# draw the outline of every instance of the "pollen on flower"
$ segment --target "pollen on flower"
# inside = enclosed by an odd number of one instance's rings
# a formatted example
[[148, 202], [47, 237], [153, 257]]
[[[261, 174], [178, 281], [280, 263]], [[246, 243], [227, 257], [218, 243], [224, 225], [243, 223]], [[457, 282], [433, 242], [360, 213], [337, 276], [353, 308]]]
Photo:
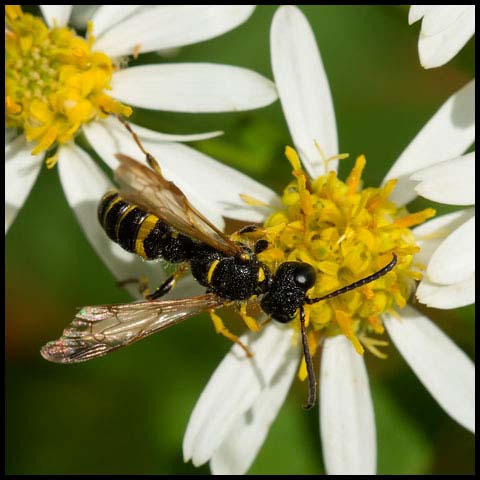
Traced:
[[[415, 280], [422, 279], [421, 266], [413, 263], [413, 257], [419, 250], [410, 227], [423, 222], [435, 214], [434, 210], [428, 209], [412, 214], [387, 199], [395, 186], [396, 180], [390, 180], [381, 188], [362, 188], [362, 173], [366, 165], [365, 156], [359, 156], [345, 182], [338, 178], [335, 171], [331, 171], [315, 179], [309, 179], [302, 169], [297, 153], [288, 146], [285, 153], [293, 169], [294, 180], [287, 185], [282, 196], [283, 208], [271, 214], [258, 234], [269, 240], [269, 247], [257, 256], [274, 272], [281, 263], [288, 261], [307, 262], [315, 268], [317, 276], [315, 286], [306, 294], [311, 298], [320, 297], [370, 275], [384, 267], [391, 261], [393, 253], [398, 259], [395, 268], [373, 282], [339, 296], [313, 304], [309, 308], [308, 336], [311, 349], [315, 349], [320, 337], [343, 334], [349, 339], [357, 352], [362, 355], [365, 348], [382, 359], [385, 355], [376, 347], [386, 345], [385, 341], [369, 337], [384, 333], [381, 317], [382, 313], [394, 311], [394, 307], [403, 308], [412, 292]], [[299, 375], [302, 379], [306, 376], [305, 364], [301, 364]], [[291, 326], [299, 331], [299, 321], [293, 321]]]
[[133, 110], [108, 96], [104, 91], [109, 90], [113, 69], [112, 61], [108, 56], [100, 52], [91, 52], [93, 37], [86, 40], [77, 36], [75, 32], [65, 27], [54, 27], [49, 29], [40, 18], [22, 12], [20, 6], [5, 6], [6, 31], [5, 36], [5, 89], [6, 127], [22, 129], [28, 141], [35, 143], [31, 154], [38, 154], [57, 144], [64, 144], [73, 138], [82, 125], [96, 119], [103, 118], [111, 113], [129, 116]]

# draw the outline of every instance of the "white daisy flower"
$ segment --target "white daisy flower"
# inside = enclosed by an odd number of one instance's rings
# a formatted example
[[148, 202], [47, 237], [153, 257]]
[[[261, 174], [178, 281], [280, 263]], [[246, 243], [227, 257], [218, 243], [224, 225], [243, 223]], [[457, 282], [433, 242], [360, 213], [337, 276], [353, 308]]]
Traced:
[[455, 56], [475, 33], [475, 5], [411, 5], [409, 13], [409, 24], [413, 24], [422, 18], [422, 22], [418, 45], [419, 56], [421, 65], [426, 68], [432, 68], [441, 66], [445, 64]]
[[[474, 193], [475, 152], [460, 155], [474, 142], [475, 130], [474, 113], [475, 83], [473, 79], [448, 100], [409, 145], [402, 156], [407, 158], [389, 172], [387, 178], [398, 176], [402, 177], [406, 187], [413, 187], [409, 196], [401, 201], [410, 201], [415, 193], [436, 202], [452, 205], [474, 206], [475, 202]], [[415, 232], [421, 250], [416, 259], [428, 266], [416, 291], [416, 296], [419, 301], [431, 307], [446, 309], [456, 308], [474, 303], [475, 285], [475, 266], [473, 260], [475, 253], [475, 208], [467, 208], [436, 218], [416, 228]], [[450, 134], [453, 128], [456, 132], [455, 138]], [[445, 128], [450, 120], [451, 125]]]
[[[428, 306], [445, 309], [455, 308], [474, 303], [475, 269], [473, 260], [475, 251], [474, 238], [475, 217], [473, 208], [454, 213], [428, 223], [416, 230], [418, 234], [431, 235], [432, 226], [438, 230], [443, 224], [444, 232], [436, 242], [430, 242], [430, 247], [434, 252], [429, 252], [430, 260], [425, 274], [416, 291], [417, 298]], [[475, 32], [475, 5], [412, 5], [409, 14], [410, 25], [423, 17], [418, 47], [421, 63], [426, 68], [441, 66], [455, 56]], [[409, 178], [420, 182], [415, 189], [419, 195], [437, 202], [452, 205], [474, 205], [474, 152], [460, 157], [450, 159], [431, 157], [428, 151], [423, 157], [431, 166], [415, 173]], [[473, 83], [470, 91], [459, 104], [448, 106], [456, 109], [459, 114], [465, 116], [464, 111], [474, 111]], [[473, 141], [474, 124], [469, 127], [471, 140]], [[466, 116], [471, 118], [473, 114], [469, 112]]]
[[[272, 268], [286, 260], [306, 261], [316, 269], [317, 281], [309, 296], [321, 296], [376, 271], [389, 262], [393, 251], [399, 256], [397, 266], [388, 274], [372, 283], [338, 297], [312, 305], [309, 310], [308, 342], [312, 351], [321, 346], [320, 391], [320, 427], [325, 467], [329, 474], [374, 474], [376, 470], [376, 435], [374, 413], [363, 353], [365, 348], [377, 356], [384, 357], [377, 347], [386, 345], [385, 340], [374, 337], [386, 328], [393, 342], [422, 383], [446, 412], [465, 428], [474, 432], [474, 364], [446, 335], [425, 316], [407, 303], [421, 274], [422, 266], [433, 252], [429, 239], [422, 230], [418, 240], [415, 230], [428, 227], [431, 237], [452, 218], [446, 216], [411, 230], [435, 214], [432, 209], [409, 214], [404, 206], [417, 195], [409, 176], [417, 169], [462, 154], [474, 140], [472, 109], [455, 108], [473, 98], [473, 82], [449, 99], [434, 115], [394, 164], [380, 188], [361, 188], [361, 174], [366, 162], [363, 156], [359, 157], [345, 182], [337, 178], [335, 160], [326, 161], [324, 157], [339, 158], [336, 122], [329, 86], [315, 38], [306, 18], [295, 6], [278, 8], [271, 27], [272, 68], [285, 116], [295, 145], [309, 178], [303, 171], [296, 151], [287, 147], [286, 154], [292, 166], [295, 179], [286, 188], [281, 198], [282, 207], [263, 212], [263, 232], [270, 245], [258, 258]], [[258, 333], [249, 332], [239, 337], [255, 355], [249, 360], [236, 344], [216, 369], [199, 399], [190, 418], [183, 442], [184, 459], [197, 466], [209, 462], [213, 474], [244, 474], [250, 468], [287, 394], [297, 371], [301, 380], [307, 376], [299, 336], [299, 323], [296, 319], [291, 324], [281, 325], [271, 322]], [[210, 202], [223, 216], [236, 217], [236, 212], [222, 199], [215, 203], [215, 192], [211, 192]], [[262, 212], [257, 210], [249, 219], [246, 211], [237, 217], [254, 223]], [[255, 196], [246, 185], [238, 184], [235, 192]]]
[[[20, 6], [6, 6], [6, 132], [6, 207], [5, 232], [9, 228], [25, 201], [39, 173], [44, 154], [58, 148], [46, 161], [49, 169], [58, 162], [60, 178], [67, 200], [97, 252], [117, 277], [131, 276], [132, 260], [105, 243], [94, 212], [98, 201], [110, 186], [108, 179], [85, 151], [74, 143], [74, 138], [81, 130], [93, 148], [102, 156], [102, 141], [115, 142], [116, 132], [122, 127], [107, 114], [131, 115], [130, 105], [152, 109], [182, 112], [217, 112], [247, 110], [268, 105], [278, 97], [273, 82], [248, 69], [227, 65], [204, 63], [162, 64], [120, 68], [123, 56], [184, 46], [220, 35], [245, 22], [253, 12], [254, 5], [224, 5], [220, 6], [184, 5], [180, 6], [104, 5], [95, 9], [84, 40], [67, 27], [73, 5], [40, 5], [48, 28], [41, 19], [22, 12]], [[211, 138], [223, 132], [217, 132], [189, 135], [164, 134], [135, 126], [141, 137], [159, 141], [189, 141]], [[149, 268], [136, 261], [142, 274]], [[112, 164], [112, 158], [102, 157], [107, 164]], [[190, 154], [195, 158], [195, 151], [187, 149]]]
[[[430, 258], [425, 274], [416, 291], [416, 296], [419, 301], [429, 306], [444, 309], [451, 309], [475, 303], [475, 207], [461, 210], [441, 217], [435, 221], [435, 230], [444, 233], [430, 243]], [[414, 188], [419, 195], [437, 202], [452, 205], [475, 205], [475, 151], [465, 155], [438, 163], [415, 173], [409, 178], [421, 182]], [[430, 221], [416, 230], [417, 235], [431, 236], [432, 232]]]

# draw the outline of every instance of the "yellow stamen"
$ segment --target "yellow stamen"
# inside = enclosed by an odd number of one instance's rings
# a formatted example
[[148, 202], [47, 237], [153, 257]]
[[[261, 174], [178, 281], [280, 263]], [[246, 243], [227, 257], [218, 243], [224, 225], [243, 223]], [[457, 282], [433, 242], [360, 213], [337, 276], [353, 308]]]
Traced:
[[5, 104], [8, 114], [13, 115], [17, 115], [21, 113], [22, 111], [22, 105], [16, 102], [8, 95], [5, 98]]
[[384, 333], [384, 328], [379, 317], [375, 315], [371, 315], [368, 317], [368, 321], [375, 333], [380, 334]]
[[379, 350], [377, 347], [378, 346], [384, 347], [390, 344], [386, 341], [377, 339], [365, 336], [366, 335], [362, 335], [359, 337], [363, 345], [374, 355], [382, 359], [386, 359], [388, 356]]
[[5, 6], [6, 35], [5, 40], [5, 85], [6, 127], [22, 129], [28, 141], [36, 142], [32, 149], [32, 154], [36, 155], [45, 151], [55, 145], [61, 145], [71, 141], [83, 125], [111, 114], [131, 115], [131, 108], [120, 103], [105, 93], [109, 90], [113, 71], [112, 61], [106, 54], [91, 51], [93, 37], [86, 40], [77, 36], [74, 31], [66, 27], [47, 27], [40, 18], [22, 12], [21, 6]]
[[19, 17], [23, 15], [23, 12], [20, 5], [6, 5], [5, 8], [5, 12], [7, 16], [10, 20], [15, 20]]
[[392, 179], [387, 182], [383, 188], [379, 190], [379, 192], [371, 197], [366, 204], [366, 208], [372, 211], [376, 210], [381, 204], [385, 202], [395, 187], [397, 183], [397, 179]]
[[436, 212], [433, 208], [427, 208], [422, 211], [407, 215], [395, 221], [395, 225], [400, 228], [409, 228], [413, 226], [418, 225], [435, 216]]
[[308, 373], [307, 374], [307, 369], [306, 364], [305, 357], [302, 356], [298, 372], [298, 379], [299, 377], [300, 381], [304, 381], [307, 377]]
[[32, 155], [36, 155], [48, 149], [54, 143], [56, 138], [58, 134], [58, 129], [56, 125], [52, 125], [51, 127], [46, 130], [45, 134], [41, 137], [40, 141], [37, 145], [32, 151]]
[[307, 329], [310, 323], [310, 305], [306, 304], [305, 306], [304, 304], [305, 320], [305, 326]]
[[364, 155], [360, 155], [356, 160], [355, 165], [351, 172], [346, 181], [348, 188], [348, 194], [351, 195], [356, 192], [361, 180], [361, 176], [363, 171], [366, 164], [366, 160]]
[[58, 161], [59, 157], [59, 153], [58, 150], [55, 154], [47, 158], [45, 161], [47, 168], [50, 169], [54, 167]]
[[307, 178], [304, 171], [302, 170], [300, 160], [296, 151], [292, 147], [287, 146], [285, 150], [285, 154], [287, 158], [292, 166], [293, 170], [293, 174], [297, 179], [298, 187], [298, 191], [300, 198], [303, 214], [307, 217], [311, 215], [313, 211], [312, 202], [310, 193], [307, 188]]
[[141, 51], [142, 46], [141, 45], [140, 43], [134, 46], [132, 54], [134, 59], [136, 60], [138, 57]]
[[[422, 265], [413, 262], [413, 257], [420, 250], [409, 227], [419, 224], [434, 215], [433, 209], [427, 209], [421, 212], [409, 214], [388, 199], [396, 183], [395, 179], [390, 180], [381, 188], [362, 188], [361, 176], [366, 165], [364, 155], [359, 156], [346, 182], [341, 181], [333, 170], [312, 180], [308, 179], [301, 167], [299, 156], [290, 146], [284, 151], [292, 167], [294, 179], [285, 189], [282, 198], [283, 208], [273, 212], [258, 232], [260, 238], [266, 238], [270, 246], [258, 255], [259, 260], [267, 265], [273, 274], [283, 262], [294, 261], [305, 262], [313, 266], [316, 272], [316, 283], [308, 293], [309, 298], [320, 297], [377, 272], [391, 261], [393, 252], [397, 257], [397, 263], [393, 270], [375, 281], [342, 295], [311, 305], [306, 312], [307, 335], [328, 336], [345, 335], [359, 354], [363, 354], [365, 345], [374, 355], [383, 356], [376, 346], [384, 346], [371, 340], [368, 334], [381, 334], [385, 331], [382, 322], [382, 313], [396, 315], [395, 309], [404, 307], [412, 291], [414, 280], [421, 280]], [[302, 378], [307, 374], [303, 361], [298, 372]], [[237, 240], [242, 241], [242, 233]]]
[[354, 332], [351, 316], [345, 312], [339, 310], [335, 310], [335, 314], [336, 320], [345, 336], [351, 341], [355, 349], [359, 354], [363, 355], [364, 350], [361, 344], [356, 336]]
[[328, 172], [329, 168], [329, 164], [331, 161], [344, 159], [349, 158], [349, 154], [347, 153], [339, 154], [331, 156], [327, 158], [323, 150], [320, 146], [316, 139], [315, 141], [314, 139], [314, 144], [316, 149], [319, 154], [320, 157], [324, 164], [325, 173], [326, 172]]
[[258, 206], [267, 207], [271, 208], [270, 205], [263, 201], [246, 194], [239, 194], [240, 197], [245, 204], [252, 206]]

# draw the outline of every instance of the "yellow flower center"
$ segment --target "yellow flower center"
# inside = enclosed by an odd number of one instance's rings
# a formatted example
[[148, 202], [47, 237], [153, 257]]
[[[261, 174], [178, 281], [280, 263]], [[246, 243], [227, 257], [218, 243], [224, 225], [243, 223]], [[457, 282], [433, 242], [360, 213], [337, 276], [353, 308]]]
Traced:
[[132, 112], [131, 108], [120, 103], [104, 92], [109, 89], [113, 71], [112, 60], [103, 53], [90, 51], [94, 40], [91, 35], [87, 40], [77, 36], [75, 32], [65, 27], [48, 28], [41, 19], [22, 12], [20, 6], [5, 6], [6, 31], [5, 36], [5, 65], [6, 69], [5, 86], [6, 126], [23, 130], [27, 140], [37, 143], [31, 152], [34, 156], [57, 144], [64, 144], [72, 139], [82, 125], [113, 113], [129, 116]]
[[[345, 182], [338, 179], [335, 170], [310, 181], [302, 169], [296, 152], [288, 146], [285, 152], [292, 166], [295, 179], [286, 186], [282, 198], [283, 208], [273, 213], [266, 221], [260, 234], [269, 241], [269, 247], [257, 256], [274, 272], [281, 263], [288, 261], [306, 262], [316, 269], [316, 283], [307, 294], [310, 298], [320, 297], [372, 274], [386, 266], [392, 259], [393, 252], [398, 256], [397, 265], [387, 274], [372, 282], [342, 295], [305, 307], [310, 349], [314, 352], [321, 336], [345, 335], [352, 343], [358, 353], [363, 354], [364, 346], [379, 357], [385, 356], [376, 348], [387, 343], [369, 335], [383, 333], [382, 312], [394, 313], [394, 307], [404, 308], [416, 280], [421, 280], [423, 265], [413, 263], [414, 254], [420, 250], [409, 227], [423, 222], [436, 213], [432, 208], [410, 215], [404, 208], [400, 209], [387, 198], [395, 186], [397, 180], [390, 180], [381, 188], [361, 188], [361, 177], [366, 161], [363, 155], [357, 158], [354, 167]], [[300, 378], [307, 376], [304, 364], [300, 371]], [[293, 321], [292, 326], [299, 330], [299, 321]]]

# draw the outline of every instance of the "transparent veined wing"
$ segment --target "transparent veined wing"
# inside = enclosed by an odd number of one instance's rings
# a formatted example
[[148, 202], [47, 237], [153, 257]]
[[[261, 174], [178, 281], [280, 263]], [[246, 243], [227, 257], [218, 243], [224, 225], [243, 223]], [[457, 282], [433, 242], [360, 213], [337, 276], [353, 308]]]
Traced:
[[76, 363], [107, 355], [111, 352], [178, 323], [196, 314], [223, 306], [226, 302], [213, 294], [206, 294], [200, 296], [177, 300], [163, 301], [146, 301], [124, 304], [117, 304], [94, 306], [86, 306], [79, 311], [71, 324], [64, 330], [63, 334], [58, 340], [47, 343], [41, 350], [41, 355], [47, 360], [57, 363]]
[[115, 176], [121, 186], [121, 196], [159, 218], [182, 233], [203, 242], [228, 255], [242, 255], [242, 249], [219, 230], [192, 206], [184, 194], [174, 183], [167, 180], [157, 172], [135, 160], [123, 154], [117, 154], [116, 157], [120, 160], [120, 164], [115, 171]]

